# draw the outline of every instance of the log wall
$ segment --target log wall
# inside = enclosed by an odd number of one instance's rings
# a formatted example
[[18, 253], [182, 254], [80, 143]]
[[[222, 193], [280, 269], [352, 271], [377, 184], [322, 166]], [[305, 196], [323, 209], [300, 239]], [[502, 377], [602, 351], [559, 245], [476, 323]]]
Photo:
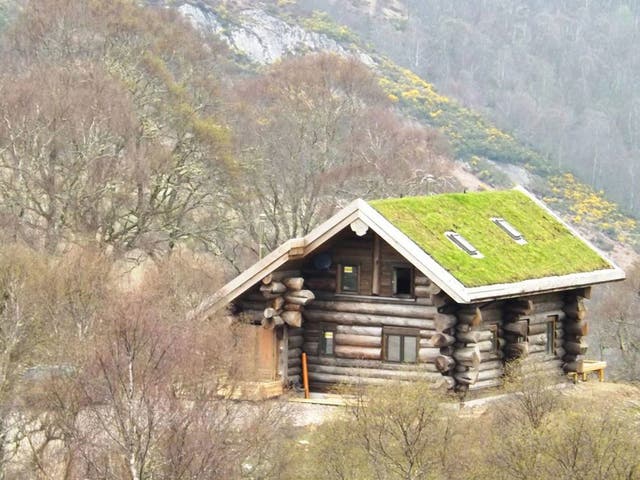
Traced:
[[[438, 346], [434, 341], [444, 328], [449, 330], [455, 323], [455, 316], [438, 313], [437, 307], [430, 305], [419, 305], [412, 301], [356, 297], [341, 295], [323, 295], [304, 310], [304, 336], [303, 351], [307, 354], [310, 382], [313, 388], [325, 389], [334, 384], [344, 382], [356, 384], [376, 384], [389, 379], [409, 381], [420, 379], [430, 381], [437, 385], [453, 386], [453, 378], [443, 376], [434, 362], [444, 348], [449, 348], [448, 339], [441, 340], [443, 347]], [[398, 363], [383, 361], [383, 334], [385, 327], [400, 327], [413, 329], [418, 339], [418, 363]], [[324, 330], [334, 331], [334, 356], [323, 356], [320, 351], [321, 337]]]
[[[393, 298], [393, 267], [407, 265], [407, 261], [370, 231], [361, 238], [346, 230], [337, 236], [328, 247], [333, 265], [323, 272], [314, 268], [312, 258], [297, 264], [300, 270], [274, 273], [236, 301], [235, 316], [243, 323], [260, 324], [265, 328], [276, 328], [279, 345], [278, 370], [285, 384], [299, 383], [301, 378], [301, 355], [304, 351], [308, 357], [309, 378], [313, 388], [321, 389], [337, 383], [379, 383], [391, 379], [408, 381], [424, 379], [463, 391], [499, 386], [503, 381], [505, 360], [522, 359], [523, 365], [548, 372], [551, 377], [560, 374], [563, 366], [569, 371], [587, 350], [584, 338], [588, 332], [583, 301], [584, 289], [469, 305], [457, 305], [419, 271], [413, 270], [413, 298]], [[407, 329], [417, 337], [417, 362], [410, 364], [384, 361], [384, 330], [391, 327]], [[357, 296], [337, 293], [338, 273], [336, 265], [359, 266], [359, 290]], [[322, 332], [328, 329], [334, 332], [334, 355], [326, 356], [320, 353]], [[549, 350], [547, 324], [551, 319], [555, 320], [553, 348]], [[373, 278], [374, 270], [378, 272], [377, 280]]]

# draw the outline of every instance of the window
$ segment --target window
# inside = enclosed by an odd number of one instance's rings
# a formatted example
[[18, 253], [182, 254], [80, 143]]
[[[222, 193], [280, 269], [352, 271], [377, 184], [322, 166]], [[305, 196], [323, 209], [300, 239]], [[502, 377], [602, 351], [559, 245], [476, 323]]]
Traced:
[[334, 333], [333, 329], [324, 328], [322, 334], [320, 345], [320, 355], [329, 356], [334, 356]]
[[492, 222], [493, 222], [510, 236], [517, 243], [523, 245], [527, 243], [522, 234], [514, 227], [504, 219], [499, 217], [490, 218]]
[[359, 289], [359, 267], [355, 265], [342, 265], [340, 268], [340, 291], [346, 293], [358, 293]]
[[412, 286], [413, 282], [412, 273], [412, 267], [393, 267], [393, 294], [399, 296], [408, 296], [412, 295]]
[[416, 363], [418, 359], [418, 340], [419, 332], [413, 329], [393, 328], [385, 328], [383, 333], [384, 341], [384, 360], [392, 362], [407, 363]]
[[461, 235], [452, 231], [448, 231], [444, 233], [446, 237], [459, 248], [464, 251], [471, 256], [475, 258], [483, 258], [483, 255], [466, 239]]
[[546, 330], [546, 354], [551, 355], [555, 355], [556, 327], [558, 316], [555, 315], [547, 317]]

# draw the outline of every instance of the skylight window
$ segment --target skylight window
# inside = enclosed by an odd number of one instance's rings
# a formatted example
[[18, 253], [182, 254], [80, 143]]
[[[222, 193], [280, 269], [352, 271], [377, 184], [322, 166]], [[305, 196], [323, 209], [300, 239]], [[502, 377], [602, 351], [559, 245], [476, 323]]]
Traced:
[[484, 256], [466, 239], [461, 235], [456, 232], [448, 231], [444, 233], [446, 237], [459, 248], [464, 251], [471, 256], [475, 258], [483, 258]]
[[527, 243], [522, 234], [514, 227], [504, 219], [499, 217], [495, 217], [490, 219], [511, 237], [517, 244], [523, 245]]

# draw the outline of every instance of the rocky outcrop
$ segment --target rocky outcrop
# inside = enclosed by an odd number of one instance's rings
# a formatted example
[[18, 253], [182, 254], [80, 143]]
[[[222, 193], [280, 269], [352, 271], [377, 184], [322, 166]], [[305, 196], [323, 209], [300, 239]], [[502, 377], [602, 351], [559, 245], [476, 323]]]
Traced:
[[343, 55], [355, 55], [366, 64], [371, 65], [375, 63], [369, 55], [357, 50], [351, 51], [347, 50], [336, 41], [324, 34], [306, 30], [298, 25], [292, 25], [260, 9], [249, 9], [238, 12], [233, 20], [223, 19], [211, 8], [200, 2], [185, 2], [177, 7], [178, 11], [200, 29], [217, 34], [232, 48], [243, 54], [252, 61], [261, 65], [273, 63], [286, 56], [303, 53], [321, 51], [328, 51]]

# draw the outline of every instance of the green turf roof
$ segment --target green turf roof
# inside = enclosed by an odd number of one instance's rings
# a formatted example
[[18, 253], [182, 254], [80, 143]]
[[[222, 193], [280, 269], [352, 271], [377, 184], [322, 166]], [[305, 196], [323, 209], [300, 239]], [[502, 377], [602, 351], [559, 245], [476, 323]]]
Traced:
[[[375, 200], [368, 203], [418, 245], [437, 262], [467, 287], [473, 287], [532, 279], [612, 268], [611, 265], [523, 192], [516, 190], [508, 190]], [[445, 231], [454, 231], [462, 235], [480, 251], [485, 258], [474, 258], [457, 247], [445, 235]], [[493, 217], [502, 217], [523, 234], [528, 244], [520, 245], [490, 219]]]

